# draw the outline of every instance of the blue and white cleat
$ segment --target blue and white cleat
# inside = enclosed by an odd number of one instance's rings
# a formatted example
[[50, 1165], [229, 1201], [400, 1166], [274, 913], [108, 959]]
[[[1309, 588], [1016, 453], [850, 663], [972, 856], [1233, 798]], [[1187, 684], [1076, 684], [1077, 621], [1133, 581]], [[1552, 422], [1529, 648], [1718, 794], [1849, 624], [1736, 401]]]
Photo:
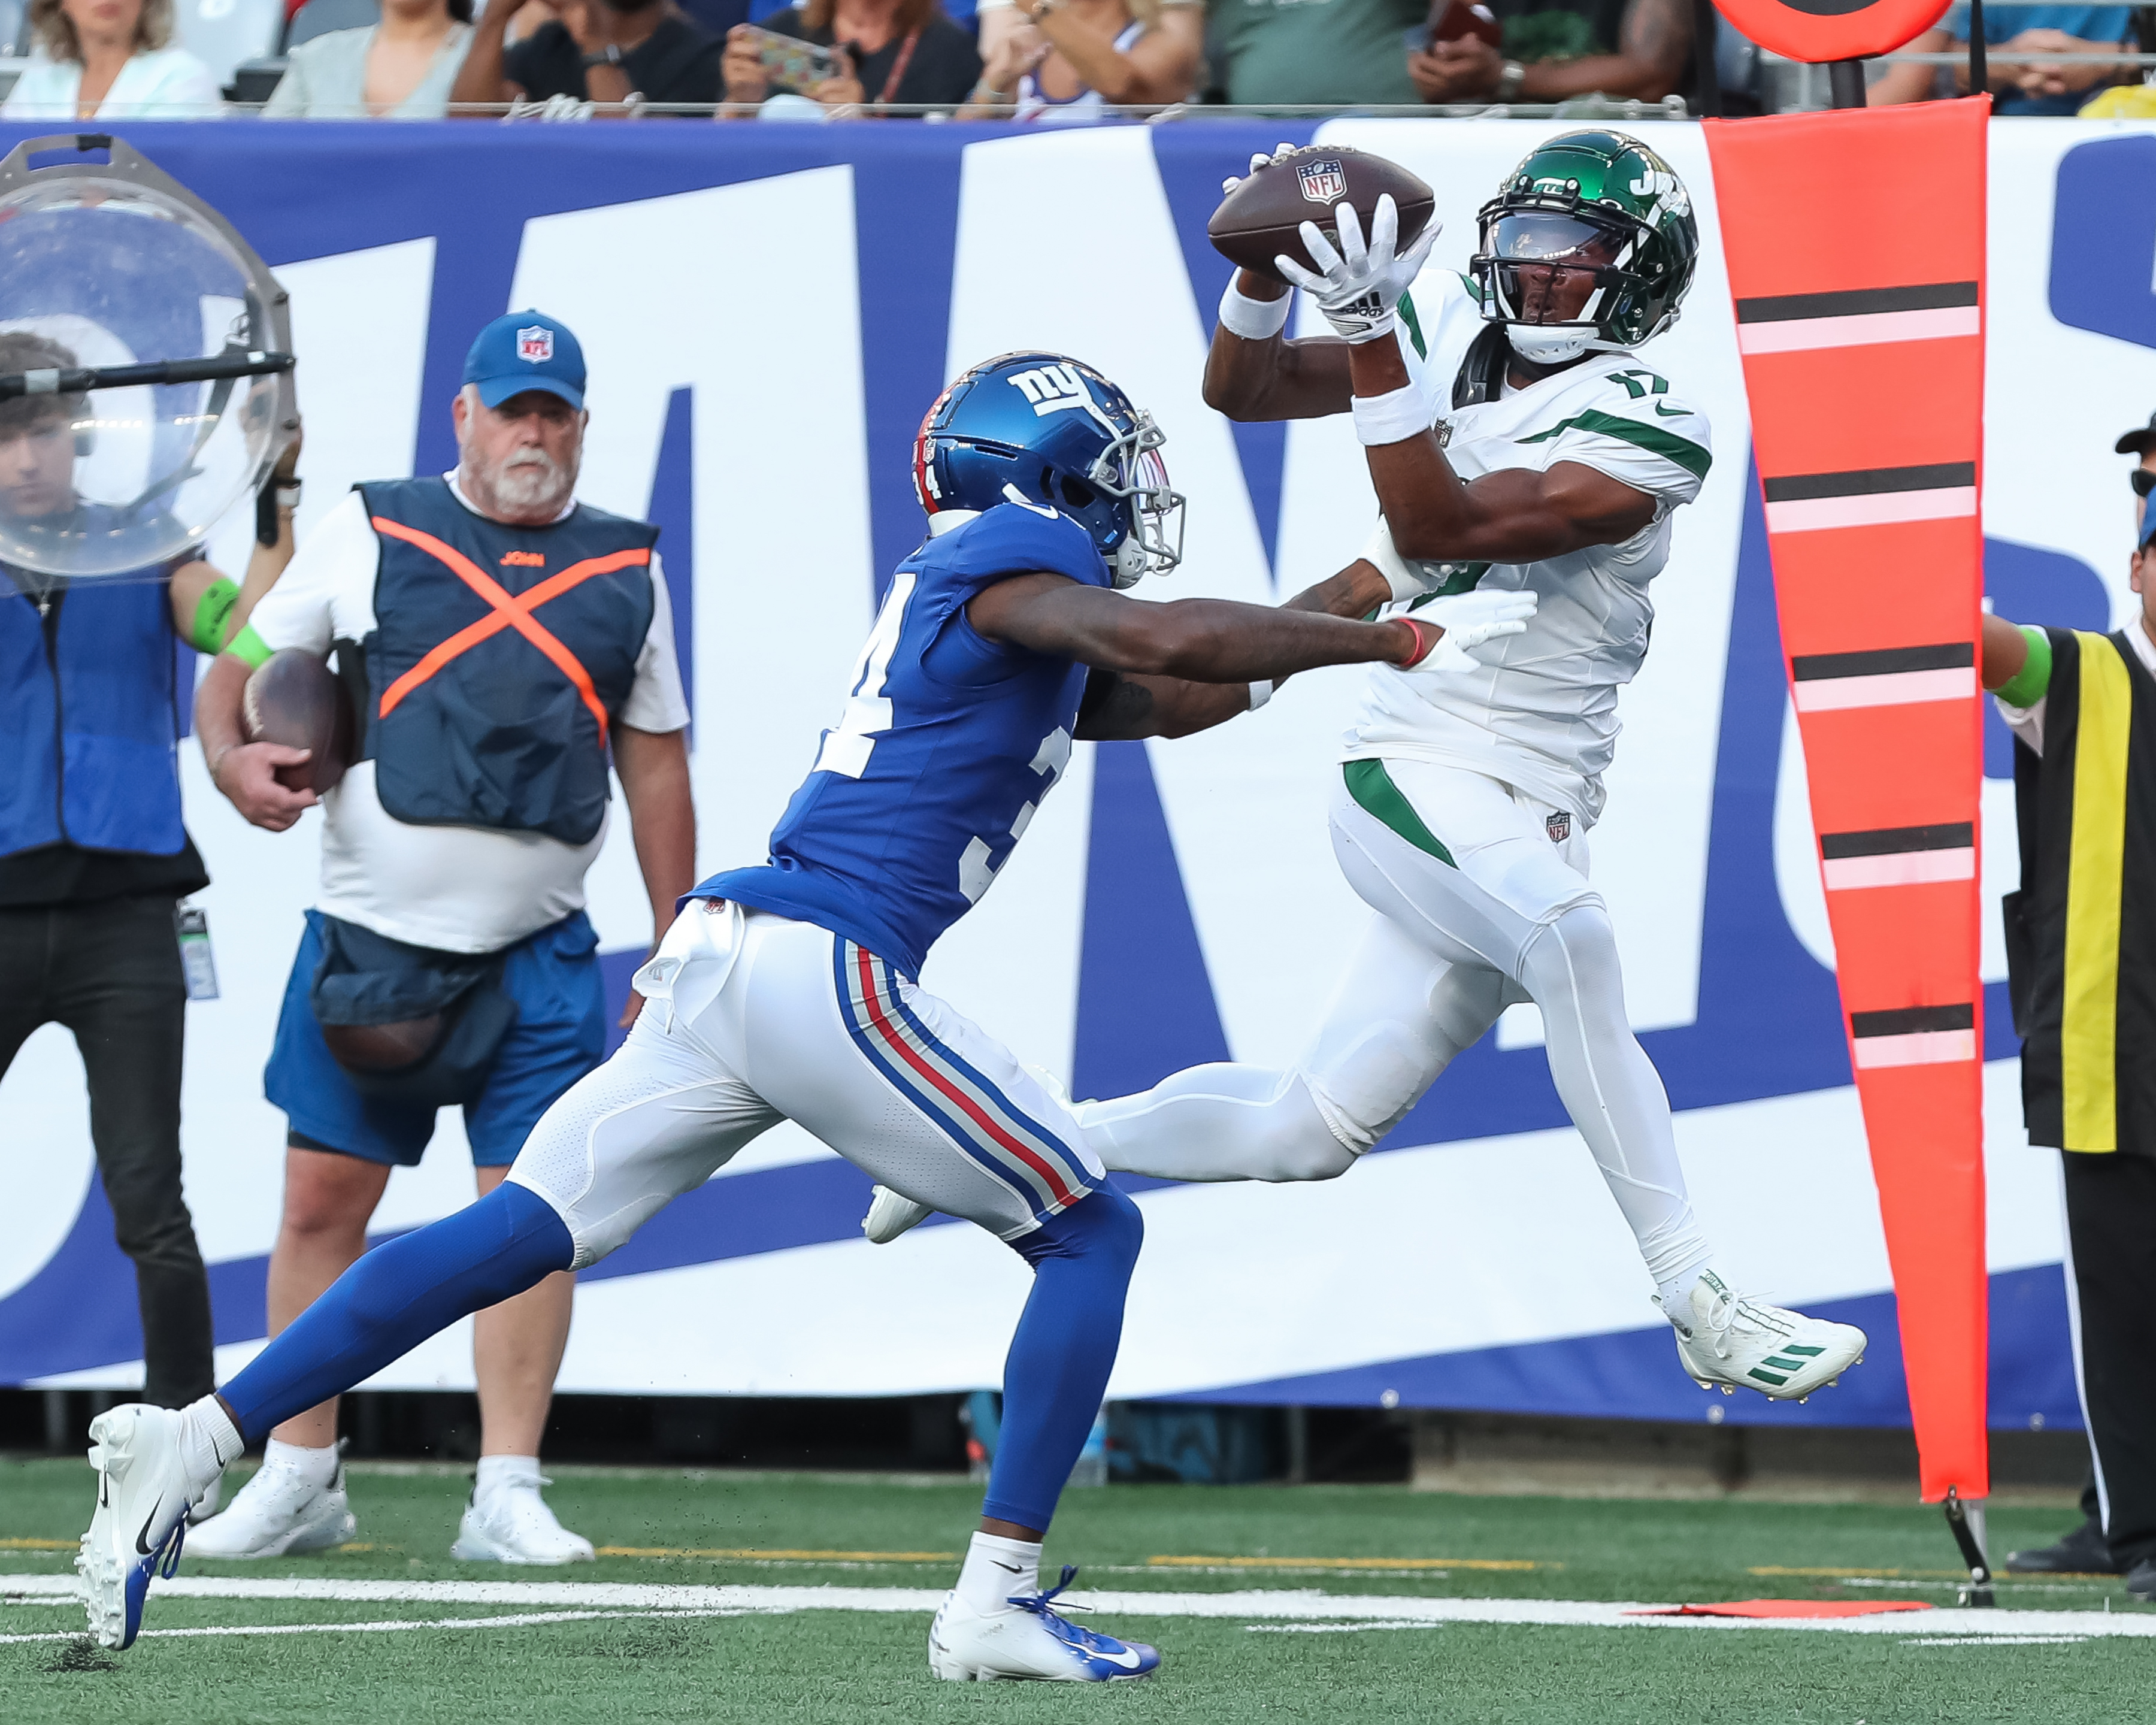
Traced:
[[1120, 1681], [1147, 1677], [1158, 1667], [1161, 1656], [1152, 1645], [1122, 1640], [1083, 1628], [1052, 1609], [1052, 1601], [1069, 1586], [1078, 1570], [1065, 1565], [1057, 1587], [1036, 1594], [1013, 1596], [1004, 1610], [986, 1615], [974, 1611], [953, 1593], [946, 1600], [932, 1625], [929, 1639], [930, 1666], [934, 1676], [955, 1681]]
[[138, 1404], [112, 1408], [91, 1421], [89, 1459], [98, 1475], [99, 1501], [90, 1527], [82, 1538], [75, 1566], [83, 1580], [90, 1633], [100, 1645], [116, 1651], [128, 1648], [139, 1634], [146, 1594], [152, 1578], [170, 1578], [178, 1565], [191, 1500], [201, 1494], [189, 1481], [180, 1443], [184, 1416], [177, 1411]]

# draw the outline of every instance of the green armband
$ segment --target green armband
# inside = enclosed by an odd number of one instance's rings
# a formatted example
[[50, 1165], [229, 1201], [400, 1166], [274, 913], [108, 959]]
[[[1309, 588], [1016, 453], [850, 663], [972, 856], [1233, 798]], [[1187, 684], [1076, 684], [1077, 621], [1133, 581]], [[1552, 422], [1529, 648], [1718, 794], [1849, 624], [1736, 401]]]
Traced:
[[2020, 709], [2031, 708], [2047, 691], [2052, 665], [2052, 649], [2046, 630], [2023, 624], [2020, 629], [2028, 644], [2028, 655], [2022, 668], [2005, 684], [1994, 692], [1998, 699], [2008, 706]]
[[252, 668], [259, 668], [272, 656], [274, 651], [255, 630], [251, 623], [243, 626], [234, 638], [225, 644], [223, 650], [239, 657]]
[[240, 588], [229, 578], [220, 576], [208, 587], [197, 604], [188, 639], [190, 644], [203, 654], [213, 655], [223, 649], [232, 629], [233, 614], [240, 597]]

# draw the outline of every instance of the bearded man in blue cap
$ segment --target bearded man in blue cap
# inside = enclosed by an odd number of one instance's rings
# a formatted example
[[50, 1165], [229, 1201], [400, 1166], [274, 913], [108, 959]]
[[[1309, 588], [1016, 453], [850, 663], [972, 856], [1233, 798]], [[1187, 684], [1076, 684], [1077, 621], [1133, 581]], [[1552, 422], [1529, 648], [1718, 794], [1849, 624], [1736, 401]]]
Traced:
[[[584, 913], [584, 876], [606, 837], [610, 764], [624, 788], [657, 937], [696, 877], [685, 700], [654, 527], [579, 504], [573, 496], [587, 423], [583, 355], [571, 331], [534, 311], [495, 319], [475, 340], [452, 411], [460, 459], [449, 474], [360, 485], [311, 534], [254, 624], [249, 653], [225, 651], [203, 680], [196, 721], [214, 783], [252, 824], [281, 832], [318, 799], [276, 778], [302, 752], [243, 738], [242, 694], [255, 661], [287, 647], [335, 656], [357, 719], [352, 769], [325, 795], [321, 892], [299, 947], [265, 1079], [265, 1093], [289, 1117], [284, 1207], [269, 1271], [268, 1318], [276, 1334], [357, 1259], [392, 1168], [419, 1162], [442, 1106], [460, 1105], [481, 1195], [500, 1182], [542, 1111], [603, 1058], [605, 1014], [596, 937]], [[476, 1483], [451, 1553], [458, 1558], [553, 1564], [592, 1558], [590, 1543], [561, 1526], [539, 1492], [538, 1447], [570, 1323], [573, 1279], [562, 1273], [475, 1317], [475, 1362], [483, 1427]], [[196, 1552], [223, 1558], [270, 1557], [341, 1544], [357, 1533], [338, 1458], [334, 1399], [280, 1425], [257, 1474], [229, 1506], [190, 1536]]]

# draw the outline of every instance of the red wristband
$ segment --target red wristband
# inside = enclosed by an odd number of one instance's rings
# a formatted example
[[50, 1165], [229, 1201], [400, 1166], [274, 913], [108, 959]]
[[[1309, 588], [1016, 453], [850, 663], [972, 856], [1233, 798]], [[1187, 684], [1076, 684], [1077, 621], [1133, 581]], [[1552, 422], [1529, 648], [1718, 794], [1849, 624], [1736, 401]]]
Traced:
[[1409, 616], [1403, 616], [1392, 620], [1405, 624], [1414, 635], [1415, 647], [1409, 657], [1398, 662], [1401, 669], [1409, 668], [1419, 663], [1433, 651], [1443, 638], [1444, 630], [1440, 627]]

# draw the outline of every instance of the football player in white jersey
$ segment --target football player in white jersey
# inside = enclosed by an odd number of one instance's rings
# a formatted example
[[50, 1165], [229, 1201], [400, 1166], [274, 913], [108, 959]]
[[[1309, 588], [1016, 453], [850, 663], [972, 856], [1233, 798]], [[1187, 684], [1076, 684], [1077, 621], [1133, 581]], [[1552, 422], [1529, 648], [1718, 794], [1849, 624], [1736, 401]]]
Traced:
[[[1531, 152], [1480, 214], [1481, 247], [1467, 276], [1420, 272], [1435, 231], [1396, 253], [1397, 212], [1381, 198], [1366, 245], [1353, 207], [1339, 204], [1337, 249], [1311, 223], [1301, 230], [1316, 270], [1280, 259], [1281, 272], [1313, 298], [1337, 333], [1330, 339], [1284, 341], [1290, 297], [1281, 284], [1245, 270], [1229, 286], [1208, 362], [1208, 402], [1235, 419], [1306, 418], [1352, 411], [1383, 515], [1363, 557], [1334, 579], [1327, 608], [1349, 614], [1385, 605], [1406, 611], [1467, 588], [1526, 591], [1539, 600], [1524, 632], [1479, 649], [1476, 661], [1413, 679], [1375, 668], [1332, 789], [1332, 835], [1344, 874], [1374, 913], [1313, 1044], [1292, 1071], [1216, 1063], [1179, 1072], [1145, 1094], [1080, 1106], [1076, 1115], [1108, 1168], [1183, 1180], [1326, 1178], [1342, 1173], [1403, 1118], [1448, 1064], [1516, 1001], [1539, 1005], [1556, 1086], [1635, 1235], [1686, 1369], [1700, 1384], [1801, 1399], [1862, 1358], [1864, 1332], [1744, 1298], [1719, 1276], [1688, 1200], [1663, 1084], [1629, 1026], [1612, 922], [1589, 880], [1586, 837], [1604, 807], [1603, 773], [1614, 753], [1618, 692], [1644, 660], [1653, 614], [1648, 584], [1666, 563], [1673, 512], [1697, 495], [1712, 461], [1707, 419], [1633, 352], [1674, 321], [1694, 270], [1697, 234], [1683, 185], [1662, 159], [1632, 138], [1594, 130], [1558, 136]], [[873, 1238], [910, 1223], [901, 1202], [881, 1198], [867, 1225]]]

